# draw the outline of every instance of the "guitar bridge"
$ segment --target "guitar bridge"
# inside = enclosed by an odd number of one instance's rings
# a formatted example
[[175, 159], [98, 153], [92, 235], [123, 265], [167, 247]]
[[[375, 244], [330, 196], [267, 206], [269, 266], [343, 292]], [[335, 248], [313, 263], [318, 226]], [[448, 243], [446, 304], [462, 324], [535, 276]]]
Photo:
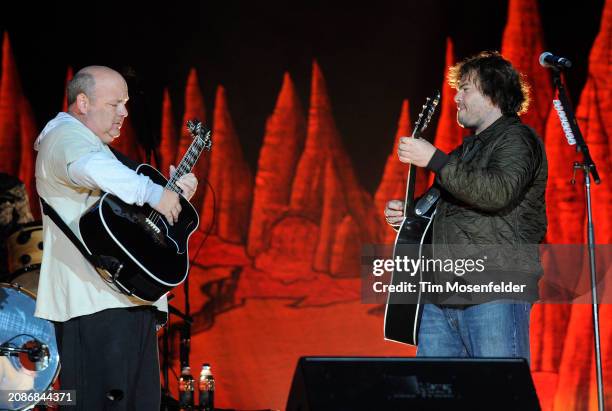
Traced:
[[165, 235], [160, 227], [148, 218], [144, 218], [144, 224], [141, 224], [141, 227], [146, 231], [153, 242], [159, 246], [164, 247], [168, 247], [165, 239]]
[[156, 234], [160, 234], [161, 231], [157, 225], [152, 222], [148, 217], [147, 219], [146, 217], [145, 222], [151, 229], [155, 231]]

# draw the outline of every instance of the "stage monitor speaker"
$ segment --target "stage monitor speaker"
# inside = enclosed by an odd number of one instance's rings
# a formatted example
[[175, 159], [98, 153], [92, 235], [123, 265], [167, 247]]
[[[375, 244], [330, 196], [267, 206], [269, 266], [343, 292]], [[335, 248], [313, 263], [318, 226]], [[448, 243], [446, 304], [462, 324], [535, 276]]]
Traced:
[[434, 411], [453, 410], [513, 410], [528, 411], [541, 410], [527, 361], [523, 359], [408, 358], [388, 357], [303, 357], [298, 360], [287, 403], [287, 411], [354, 411], [358, 410], [379, 411], [402, 410]]

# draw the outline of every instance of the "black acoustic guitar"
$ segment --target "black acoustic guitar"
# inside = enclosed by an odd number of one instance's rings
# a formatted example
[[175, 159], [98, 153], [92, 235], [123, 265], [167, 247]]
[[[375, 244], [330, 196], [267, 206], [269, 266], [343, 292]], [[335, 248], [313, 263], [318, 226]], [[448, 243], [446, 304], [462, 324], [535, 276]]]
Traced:
[[[165, 217], [146, 204], [142, 206], [130, 205], [111, 194], [106, 193], [80, 217], [79, 226], [82, 239], [90, 253], [112, 260], [116, 268], [111, 272], [101, 273], [106, 280], [116, 285], [121, 292], [149, 302], [156, 301], [169, 291], [183, 282], [189, 271], [188, 242], [191, 235], [199, 225], [198, 213], [190, 203], [181, 194], [180, 202], [182, 209], [177, 220], [172, 227], [167, 222]], [[169, 181], [158, 170], [147, 164], [140, 164], [135, 171], [151, 178], [154, 182], [180, 194], [182, 190], [176, 185], [176, 181], [182, 176], [189, 173], [203, 151], [211, 149], [211, 131], [197, 121], [188, 121], [187, 126], [194, 139]]]
[[[422, 297], [420, 282], [424, 281], [423, 272], [419, 269], [415, 272], [401, 271], [396, 268], [391, 276], [391, 284], [397, 286], [410, 283], [415, 285], [415, 291], [408, 293], [389, 292], [385, 312], [384, 333], [385, 339], [417, 346], [418, 340], [418, 333], [422, 311]], [[412, 260], [420, 260], [421, 256], [426, 256], [426, 249], [431, 243], [430, 227], [433, 220], [433, 213], [422, 213], [415, 209], [415, 194], [416, 167], [411, 163], [408, 171], [406, 195], [404, 206], [404, 218], [396, 236], [393, 259], [406, 257]], [[412, 138], [418, 138], [428, 125], [440, 98], [440, 94], [437, 90], [433, 96], [427, 99], [413, 129]]]

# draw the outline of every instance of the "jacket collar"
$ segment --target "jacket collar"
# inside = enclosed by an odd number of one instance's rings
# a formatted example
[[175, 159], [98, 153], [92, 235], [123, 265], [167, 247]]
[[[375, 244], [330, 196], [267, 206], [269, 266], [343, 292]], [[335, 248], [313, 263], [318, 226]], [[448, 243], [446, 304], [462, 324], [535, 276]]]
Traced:
[[517, 114], [510, 115], [503, 115], [484, 130], [480, 133], [474, 136], [476, 139], [480, 139], [484, 142], [490, 137], [494, 135], [498, 135], [500, 130], [504, 129], [509, 126], [515, 124], [520, 124], [520, 120]]

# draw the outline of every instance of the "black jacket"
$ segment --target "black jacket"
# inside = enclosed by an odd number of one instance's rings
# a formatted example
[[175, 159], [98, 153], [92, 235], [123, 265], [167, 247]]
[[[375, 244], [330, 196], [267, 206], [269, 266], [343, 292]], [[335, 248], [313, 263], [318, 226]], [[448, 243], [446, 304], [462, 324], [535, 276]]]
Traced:
[[[434, 258], [443, 259], [469, 258], [486, 255], [485, 271], [462, 278], [469, 282], [487, 283], [492, 280], [512, 280], [519, 284], [526, 284], [530, 300], [537, 299], [537, 282], [542, 273], [537, 245], [543, 240], [547, 226], [545, 203], [545, 193], [547, 178], [547, 164], [545, 151], [542, 142], [532, 129], [522, 124], [518, 116], [503, 116], [478, 135], [466, 137], [462, 145], [448, 155], [438, 150], [427, 167], [436, 173], [436, 184], [442, 191], [434, 216], [432, 240]], [[457, 280], [455, 273], [437, 273], [438, 280]]]

